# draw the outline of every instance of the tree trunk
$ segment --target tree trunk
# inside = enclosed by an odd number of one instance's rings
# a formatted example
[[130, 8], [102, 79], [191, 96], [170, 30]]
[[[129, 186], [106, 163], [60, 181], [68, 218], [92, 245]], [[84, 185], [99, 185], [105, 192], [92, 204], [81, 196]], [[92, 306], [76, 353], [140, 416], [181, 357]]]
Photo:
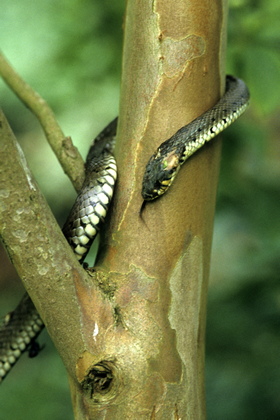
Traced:
[[[184, 165], [170, 190], [160, 199], [147, 204], [140, 218], [142, 179], [146, 163], [156, 147], [176, 131], [212, 106], [223, 92], [226, 15], [226, 4], [221, 0], [142, 1], [128, 0], [126, 14], [120, 115], [116, 151], [119, 172], [117, 188], [109, 221], [105, 228], [95, 270], [90, 277], [86, 275], [73, 256], [20, 156], [8, 129], [1, 135], [8, 140], [1, 145], [3, 169], [1, 175], [6, 186], [1, 195], [8, 223], [1, 221], [1, 234], [17, 269], [43, 319], [68, 371], [74, 411], [76, 420], [93, 419], [205, 419], [204, 382], [204, 338], [207, 284], [220, 150], [220, 143], [216, 140], [206, 146]], [[8, 167], [17, 170], [18, 177], [15, 183]], [[34, 246], [28, 247], [38, 236], [41, 241], [34, 251]], [[13, 153], [10, 162], [5, 162], [6, 153]], [[19, 236], [14, 233], [19, 224], [23, 227]]]
[[219, 98], [224, 86], [223, 57], [225, 48], [226, 8], [220, 0], [206, 1], [190, 1], [168, 2], [128, 1], [126, 13], [120, 117], [116, 155], [119, 169], [118, 185], [110, 221], [102, 242], [95, 275], [114, 289], [111, 300], [115, 309], [114, 323], [107, 323], [100, 317], [93, 316], [91, 322], [99, 325], [100, 335], [95, 338], [99, 352], [95, 350], [92, 364], [109, 359], [114, 369], [115, 382], [109, 392], [93, 401], [86, 399], [73, 384], [72, 393], [76, 406], [90, 413], [89, 418], [164, 419], [205, 419], [204, 382], [204, 338], [207, 284], [220, 150], [220, 145], [217, 140], [197, 154], [183, 167], [175, 183], [165, 196], [154, 202], [148, 203], [141, 219], [140, 215], [142, 179], [146, 163], [159, 144], [168, 138], [178, 129], [211, 107]]

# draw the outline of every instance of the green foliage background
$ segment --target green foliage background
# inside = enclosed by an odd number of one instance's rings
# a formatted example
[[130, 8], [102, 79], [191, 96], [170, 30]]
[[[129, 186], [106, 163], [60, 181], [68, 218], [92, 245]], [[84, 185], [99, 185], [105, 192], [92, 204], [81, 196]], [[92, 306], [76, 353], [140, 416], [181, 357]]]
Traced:
[[[243, 78], [250, 88], [252, 99], [249, 111], [223, 135], [223, 151], [214, 235], [208, 310], [206, 366], [206, 389], [209, 420], [262, 419], [280, 419], [280, 257], [280, 220], [279, 215], [280, 193], [280, 149], [279, 145], [280, 77], [280, 0], [230, 0], [227, 72]], [[70, 135], [85, 157], [90, 140], [118, 113], [124, 2], [77, 0], [36, 0], [2, 0], [0, 21], [1, 48], [16, 69], [52, 106], [66, 135]], [[61, 420], [73, 418], [65, 370], [45, 332], [39, 340], [47, 345], [36, 359], [24, 357], [2, 385], [0, 391], [0, 420], [20, 419]], [[75, 193], [45, 142], [42, 132], [36, 120], [4, 84], [0, 82], [1, 105], [23, 148], [29, 163], [49, 203], [62, 225]], [[4, 314], [15, 306], [22, 293], [22, 288], [5, 255], [1, 249], [0, 314]]]

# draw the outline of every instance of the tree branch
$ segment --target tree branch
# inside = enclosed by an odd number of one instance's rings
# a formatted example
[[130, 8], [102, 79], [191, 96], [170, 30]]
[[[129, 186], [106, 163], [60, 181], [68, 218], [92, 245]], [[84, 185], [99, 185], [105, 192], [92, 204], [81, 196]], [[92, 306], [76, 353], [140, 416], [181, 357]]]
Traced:
[[[80, 265], [66, 241], [35, 181], [29, 169], [24, 156], [2, 112], [0, 112], [0, 177], [1, 183], [0, 196], [1, 200], [0, 213], [0, 236], [11, 259], [26, 289], [42, 318], [59, 352], [70, 375], [76, 379], [76, 362], [84, 348], [83, 333], [81, 326], [81, 316], [80, 299], [82, 295], [87, 293], [89, 277]], [[92, 292], [93, 312], [96, 310], [102, 312], [104, 305], [101, 300], [101, 294]]]
[[65, 172], [72, 182], [76, 191], [80, 191], [84, 178], [84, 169], [83, 160], [79, 152], [72, 142], [71, 137], [65, 137], [52, 111], [44, 99], [29, 86], [16, 72], [8, 62], [4, 56], [0, 51], [0, 74], [8, 85], [25, 105], [31, 110], [38, 119], [45, 133], [47, 139]]

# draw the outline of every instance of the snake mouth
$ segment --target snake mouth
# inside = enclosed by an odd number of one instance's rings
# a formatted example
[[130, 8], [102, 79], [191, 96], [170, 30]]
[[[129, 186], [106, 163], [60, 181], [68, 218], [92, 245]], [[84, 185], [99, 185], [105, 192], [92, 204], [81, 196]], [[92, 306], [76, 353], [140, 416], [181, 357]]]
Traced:
[[142, 189], [142, 198], [146, 201], [152, 201], [158, 198], [162, 195], [164, 194], [171, 184], [174, 178], [173, 174], [171, 176], [164, 179], [160, 182], [158, 181], [151, 189], [145, 188]]
[[182, 151], [177, 148], [173, 148], [167, 152], [163, 149], [165, 148], [161, 146], [148, 162], [144, 176], [142, 187], [142, 196], [144, 200], [149, 201], [154, 200], [164, 194], [169, 187], [172, 183], [179, 169], [180, 165], [180, 158]]

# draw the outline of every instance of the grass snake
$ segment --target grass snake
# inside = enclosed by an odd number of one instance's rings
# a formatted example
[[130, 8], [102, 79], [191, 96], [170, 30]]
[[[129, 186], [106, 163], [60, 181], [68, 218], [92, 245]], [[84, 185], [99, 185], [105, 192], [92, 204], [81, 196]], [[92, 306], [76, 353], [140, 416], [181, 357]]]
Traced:
[[[147, 164], [143, 179], [142, 190], [142, 195], [144, 202], [153, 200], [165, 193], [174, 180], [182, 164], [200, 148], [232, 123], [244, 112], [249, 102], [249, 92], [244, 82], [232, 76], [227, 76], [225, 94], [216, 105], [187, 125], [178, 130], [174, 135], [160, 145]], [[117, 167], [113, 154], [117, 125], [117, 117], [98, 135], [90, 149], [86, 160], [85, 169], [86, 177], [81, 191], [76, 200], [63, 228], [63, 232], [78, 259], [82, 263], [106, 216], [107, 211], [112, 198], [117, 175]], [[36, 355], [38, 351], [35, 340], [45, 326], [27, 293], [15, 310], [5, 316], [0, 327], [0, 383], [4, 379], [16, 362], [24, 352], [28, 351], [30, 356]]]

